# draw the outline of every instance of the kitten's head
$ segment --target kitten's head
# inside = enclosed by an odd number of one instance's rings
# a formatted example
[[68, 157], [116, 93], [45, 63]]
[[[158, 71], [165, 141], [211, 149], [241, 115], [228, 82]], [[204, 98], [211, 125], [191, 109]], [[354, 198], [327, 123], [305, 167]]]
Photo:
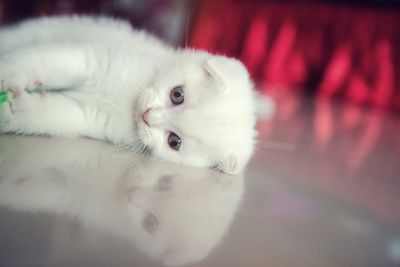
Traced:
[[179, 56], [170, 61], [168, 66], [162, 66], [160, 72], [156, 74], [152, 85], [143, 91], [139, 100], [139, 113], [143, 115], [138, 121], [138, 131], [141, 142], [150, 148], [152, 155], [160, 159], [191, 166], [204, 167], [212, 167], [227, 173], [237, 173], [242, 169], [249, 159], [254, 147], [256, 133], [255, 128], [256, 117], [254, 103], [255, 99], [253, 87], [247, 71], [240, 61], [230, 58], [212, 55], [203, 52], [183, 50]]

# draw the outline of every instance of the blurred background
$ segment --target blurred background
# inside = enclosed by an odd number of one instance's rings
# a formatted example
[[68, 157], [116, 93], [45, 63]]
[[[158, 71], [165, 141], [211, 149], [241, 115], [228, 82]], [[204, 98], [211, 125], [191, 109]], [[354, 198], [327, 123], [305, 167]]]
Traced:
[[273, 119], [260, 124], [261, 137], [285, 145], [270, 153], [256, 156], [273, 172], [283, 176], [292, 177], [346, 201], [389, 222], [397, 223], [400, 216], [400, 208], [398, 204], [400, 164], [400, 126], [398, 113], [400, 109], [400, 0], [317, 1], [215, 0], [117, 0], [113, 1], [55, 0], [24, 1], [0, 0], [0, 23], [4, 25], [32, 17], [60, 14], [104, 14], [127, 19], [136, 27], [145, 28], [175, 46], [194, 47], [238, 58], [247, 66], [260, 92], [273, 98], [277, 103], [277, 111]]
[[323, 1], [323, 0], [303, 1], [229, 0], [104, 0], [100, 1], [78, 0], [46, 0], [30, 1], [0, 0], [0, 22], [6, 24], [32, 17], [59, 14], [105, 14], [128, 19], [134, 26], [148, 29], [172, 44], [199, 48], [239, 58], [246, 64], [257, 84], [259, 89], [274, 95], [284, 91], [296, 94], [305, 94], [319, 97], [340, 99], [357, 104], [385, 109], [400, 111], [400, 1], [394, 0]]

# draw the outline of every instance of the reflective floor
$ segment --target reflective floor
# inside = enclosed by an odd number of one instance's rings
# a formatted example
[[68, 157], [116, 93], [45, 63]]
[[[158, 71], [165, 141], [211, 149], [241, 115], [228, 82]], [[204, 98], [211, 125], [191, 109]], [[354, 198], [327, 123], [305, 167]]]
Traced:
[[400, 266], [400, 117], [392, 114], [322, 101], [312, 102], [286, 95], [273, 118], [260, 122], [260, 140], [259, 149], [242, 176], [230, 176], [209, 170], [179, 167], [169, 164], [136, 157], [121, 149], [94, 140], [76, 139], [59, 140], [42, 137], [0, 136], [0, 266], [147, 266], [182, 265], [216, 267], [270, 266], [277, 267], [303, 266], [307, 267]]

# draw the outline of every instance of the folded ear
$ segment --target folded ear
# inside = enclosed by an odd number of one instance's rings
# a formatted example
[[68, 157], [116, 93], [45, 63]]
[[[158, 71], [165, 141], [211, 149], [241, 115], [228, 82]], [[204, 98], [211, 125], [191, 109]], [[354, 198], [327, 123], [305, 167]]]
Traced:
[[241, 169], [241, 167], [237, 156], [230, 154], [227, 159], [223, 161], [221, 167], [220, 165], [220, 170], [225, 173], [233, 175], [235, 175], [239, 173]]
[[240, 77], [247, 73], [246, 69], [240, 61], [233, 58], [229, 58], [224, 56], [214, 56], [209, 58], [208, 58], [204, 64], [204, 68], [207, 73], [214, 79], [219, 82], [225, 85], [229, 85], [236, 77]]

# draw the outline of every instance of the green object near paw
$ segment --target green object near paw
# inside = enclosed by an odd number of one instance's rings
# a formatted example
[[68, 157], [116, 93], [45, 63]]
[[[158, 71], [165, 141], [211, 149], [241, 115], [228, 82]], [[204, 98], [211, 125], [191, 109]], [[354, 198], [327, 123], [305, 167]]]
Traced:
[[0, 104], [1, 104], [7, 101], [8, 92], [0, 92]]

